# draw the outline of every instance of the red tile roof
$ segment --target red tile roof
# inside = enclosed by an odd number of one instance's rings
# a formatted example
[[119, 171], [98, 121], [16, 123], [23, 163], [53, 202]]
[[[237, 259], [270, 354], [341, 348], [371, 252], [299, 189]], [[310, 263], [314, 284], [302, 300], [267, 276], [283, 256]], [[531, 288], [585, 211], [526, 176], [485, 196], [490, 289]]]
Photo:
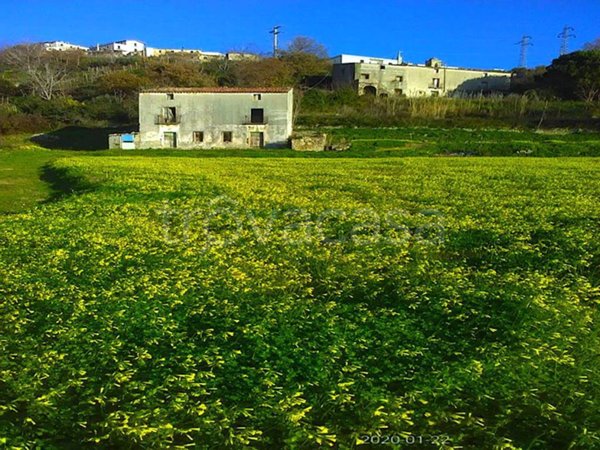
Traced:
[[263, 87], [247, 88], [241, 87], [170, 87], [166, 88], [143, 89], [141, 93], [286, 93], [293, 88], [287, 87], [282, 88], [278, 87], [265, 88]]

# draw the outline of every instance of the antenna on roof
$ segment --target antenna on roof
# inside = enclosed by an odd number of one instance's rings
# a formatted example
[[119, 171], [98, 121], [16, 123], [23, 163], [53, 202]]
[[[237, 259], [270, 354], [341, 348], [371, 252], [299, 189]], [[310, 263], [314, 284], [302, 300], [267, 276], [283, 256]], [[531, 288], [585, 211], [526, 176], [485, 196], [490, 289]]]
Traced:
[[531, 42], [532, 37], [527, 35], [523, 35], [520, 41], [514, 44], [516, 45], [520, 45], [520, 58], [519, 67], [526, 68], [527, 66], [527, 47], [534, 45]]
[[270, 34], [273, 34], [273, 57], [277, 57], [278, 51], [278, 36], [280, 33], [279, 29], [282, 27], [278, 25], [279, 26], [274, 26], [272, 30], [269, 31]]
[[575, 31], [573, 27], [567, 26], [565, 26], [562, 31], [562, 32], [557, 35], [558, 38], [561, 38], [560, 56], [561, 56], [568, 53], [568, 42], [571, 37], [575, 38], [576, 36], [570, 32]]

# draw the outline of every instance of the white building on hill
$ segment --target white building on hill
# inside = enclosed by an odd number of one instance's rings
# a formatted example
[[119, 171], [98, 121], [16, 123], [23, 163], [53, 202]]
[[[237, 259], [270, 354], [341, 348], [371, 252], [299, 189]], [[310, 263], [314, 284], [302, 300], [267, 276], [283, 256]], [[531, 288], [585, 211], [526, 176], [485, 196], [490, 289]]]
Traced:
[[143, 42], [136, 40], [123, 40], [102, 44], [96, 45], [95, 51], [98, 52], [115, 53], [119, 53], [123, 55], [138, 54], [144, 54], [145, 49], [145, 45]]
[[46, 50], [53, 51], [61, 51], [78, 50], [87, 51], [88, 47], [83, 46], [63, 41], [49, 41], [42, 43]]

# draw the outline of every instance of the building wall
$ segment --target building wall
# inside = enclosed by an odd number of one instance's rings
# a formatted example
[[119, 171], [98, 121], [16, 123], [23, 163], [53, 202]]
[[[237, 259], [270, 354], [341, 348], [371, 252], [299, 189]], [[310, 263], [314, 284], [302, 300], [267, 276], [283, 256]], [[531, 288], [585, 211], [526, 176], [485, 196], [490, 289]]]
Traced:
[[139, 53], [144, 52], [145, 44], [139, 41], [131, 40], [123, 40], [100, 45], [97, 46], [97, 51], [110, 52], [115, 52], [124, 54]]
[[88, 50], [88, 48], [86, 47], [62, 41], [54, 41], [52, 42], [47, 42], [43, 43], [44, 47], [48, 50], [62, 51], [77, 50]]
[[402, 61], [398, 61], [397, 59], [382, 58], [363, 56], [355, 55], [341, 54], [330, 59], [333, 64], [362, 63], [383, 64], [385, 65], [390, 64], [397, 64]]
[[[140, 148], [168, 148], [164, 133], [177, 132], [177, 148], [246, 148], [251, 146], [250, 139], [250, 132], [264, 132], [264, 147], [277, 147], [286, 146], [292, 133], [293, 93], [291, 89], [288, 93], [259, 93], [260, 101], [251, 93], [173, 93], [173, 98], [169, 99], [166, 92], [148, 92], [139, 94]], [[162, 107], [175, 107], [179, 123], [166, 125], [156, 124], [156, 117], [162, 115]], [[250, 124], [251, 108], [260, 108], [264, 109], [265, 124]], [[194, 142], [194, 131], [204, 132], [204, 138], [202, 143]], [[232, 132], [232, 143], [224, 142], [222, 134], [226, 131]]]
[[333, 88], [350, 87], [356, 90], [359, 94], [372, 93], [379, 95], [403, 95], [411, 97], [439, 95], [443, 96], [494, 91], [508, 91], [510, 84], [510, 72], [465, 69], [441, 66], [409, 65], [390, 65], [350, 63], [348, 64], [335, 64], [333, 70]]
[[180, 54], [193, 56], [202, 61], [205, 61], [217, 59], [225, 59], [225, 54], [217, 52], [206, 52], [201, 50], [195, 49], [162, 49], [156, 48], [146, 47], [145, 52], [145, 56], [150, 57], [154, 57], [175, 54]]

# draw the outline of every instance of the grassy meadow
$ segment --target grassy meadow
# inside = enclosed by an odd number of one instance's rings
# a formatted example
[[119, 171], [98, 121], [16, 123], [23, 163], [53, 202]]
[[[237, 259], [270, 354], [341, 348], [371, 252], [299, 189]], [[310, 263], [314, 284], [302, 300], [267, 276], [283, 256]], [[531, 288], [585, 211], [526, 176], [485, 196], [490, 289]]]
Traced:
[[0, 367], [0, 444], [10, 448], [36, 449], [235, 448], [310, 448], [569, 449], [600, 449], [600, 174], [599, 141], [593, 133], [554, 134], [416, 128], [400, 130], [330, 129], [332, 137], [353, 142], [349, 152], [297, 153], [290, 151], [66, 151], [11, 147], [0, 150]]

